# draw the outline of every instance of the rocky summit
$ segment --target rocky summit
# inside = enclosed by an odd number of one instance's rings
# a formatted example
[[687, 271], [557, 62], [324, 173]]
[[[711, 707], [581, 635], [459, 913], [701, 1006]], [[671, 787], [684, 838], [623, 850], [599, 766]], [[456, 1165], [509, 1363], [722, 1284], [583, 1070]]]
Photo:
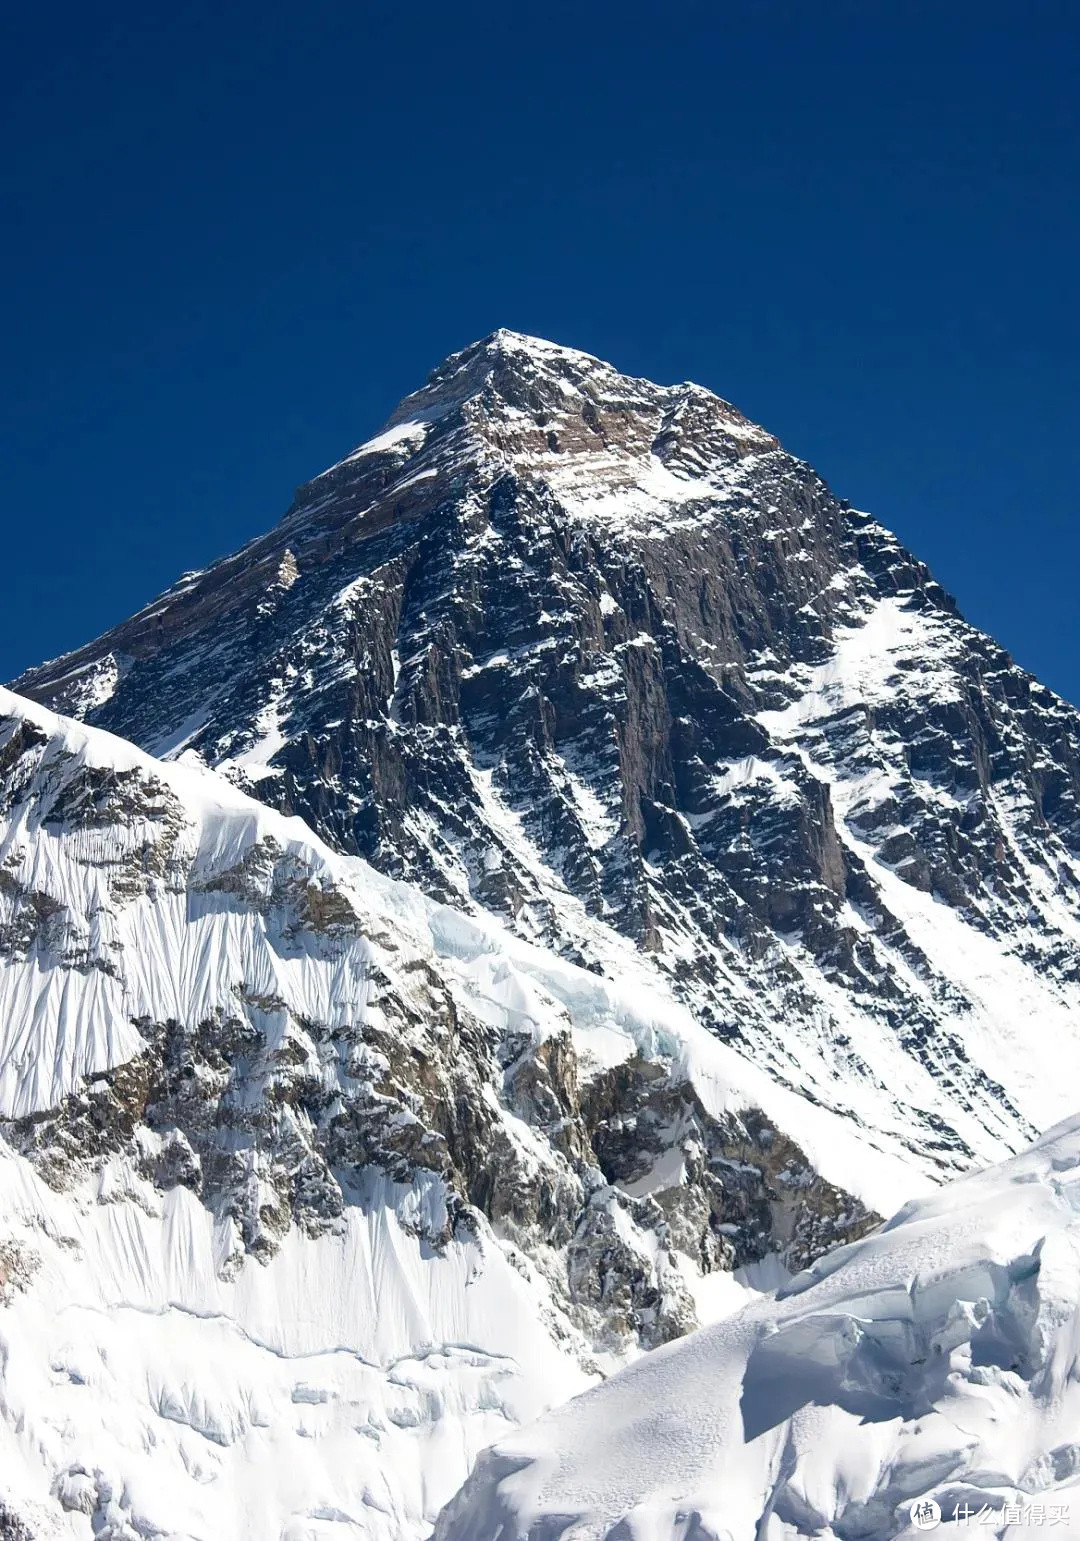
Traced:
[[94, 643], [31, 671], [0, 695], [0, 1183], [0, 1331], [14, 1344], [0, 1427], [0, 1535], [209, 1538], [421, 1540], [487, 1443], [638, 1355], [718, 1319], [871, 1230], [904, 1200], [1015, 1152], [1073, 1108], [1080, 1077], [1080, 716], [969, 624], [919, 560], [727, 402], [692, 384], [659, 387], [570, 349], [502, 330], [445, 361], [374, 437], [306, 485], [271, 532], [175, 586]]

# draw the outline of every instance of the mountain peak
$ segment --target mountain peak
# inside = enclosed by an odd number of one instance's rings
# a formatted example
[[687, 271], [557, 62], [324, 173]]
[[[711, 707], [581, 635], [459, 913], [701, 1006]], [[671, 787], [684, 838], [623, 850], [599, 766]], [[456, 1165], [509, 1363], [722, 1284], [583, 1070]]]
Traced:
[[434, 380], [468, 367], [478, 360], [523, 368], [536, 367], [557, 368], [561, 366], [597, 368], [614, 371], [611, 365], [586, 352], [536, 336], [505, 328], [498, 328], [485, 337], [450, 355], [433, 371], [430, 380]]
[[510, 328], [500, 327], [484, 338], [472, 344], [462, 352], [469, 353], [480, 351], [506, 357], [531, 356], [538, 359], [563, 359], [583, 361], [593, 364], [603, 364], [600, 359], [581, 350], [534, 335], [520, 332]]
[[546, 380], [576, 387], [597, 372], [618, 379], [617, 370], [592, 355], [542, 339], [500, 327], [489, 335], [448, 356], [431, 373], [423, 386], [405, 398], [388, 420], [388, 428], [417, 416], [418, 412], [441, 416], [431, 409], [448, 409], [481, 394], [504, 398], [515, 404], [522, 392]]
[[[579, 491], [583, 480], [592, 488], [632, 485], [642, 492], [663, 468], [685, 481], [699, 481], [698, 491], [715, 491], [710, 474], [718, 468], [724, 483], [733, 464], [749, 455], [779, 448], [776, 440], [715, 393], [689, 382], [666, 386], [627, 374], [591, 354], [503, 327], [443, 360], [420, 389], [404, 398], [377, 436], [358, 447], [335, 468], [390, 450], [408, 459], [422, 448], [428, 457], [458, 429], [465, 429], [473, 451], [491, 455], [516, 472], [543, 478], [558, 492]], [[461, 442], [455, 439], [453, 453], [461, 458]]]

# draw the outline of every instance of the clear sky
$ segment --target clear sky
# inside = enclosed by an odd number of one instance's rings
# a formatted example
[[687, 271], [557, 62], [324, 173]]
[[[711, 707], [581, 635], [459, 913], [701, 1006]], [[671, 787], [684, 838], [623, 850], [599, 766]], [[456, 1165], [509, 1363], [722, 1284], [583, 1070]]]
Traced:
[[0, 679], [85, 640], [137, 608], [184, 569], [202, 566], [275, 522], [301, 483], [368, 435], [445, 354], [502, 325], [578, 346], [661, 382], [692, 378], [726, 395], [816, 466], [840, 494], [874, 511], [930, 563], [967, 613], [1054, 687], [1080, 702], [1080, 645], [1076, 610], [1080, 223], [1080, 7], [1075, 0], [814, 0], [452, 4], [255, 0], [72, 4], [6, 6], [1, 32], [0, 521], [4, 579], [0, 621]]

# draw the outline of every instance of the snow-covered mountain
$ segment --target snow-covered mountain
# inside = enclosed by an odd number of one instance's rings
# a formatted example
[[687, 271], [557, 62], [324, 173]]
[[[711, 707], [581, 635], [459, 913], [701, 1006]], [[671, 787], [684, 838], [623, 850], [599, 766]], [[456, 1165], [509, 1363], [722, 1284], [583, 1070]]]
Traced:
[[[943, 1181], [1009, 1155], [1075, 1106], [1080, 1060], [1080, 717], [966, 623], [919, 562], [728, 404], [695, 386], [657, 387], [570, 350], [502, 331], [446, 361], [377, 436], [307, 486], [271, 533], [175, 587], [107, 636], [0, 691], [0, 1135], [0, 1534], [65, 1537], [421, 1541], [486, 1444], [636, 1357], [752, 1301], [753, 1321], [788, 1319], [769, 1291]], [[490, 1461], [464, 1496], [455, 1541], [493, 1514]]]
[[1072, 1015], [1080, 992], [1080, 719], [961, 618], [918, 560], [726, 403], [694, 385], [660, 388], [573, 351], [502, 331], [448, 360], [391, 418], [386, 430], [302, 489], [281, 524], [234, 556], [192, 575], [98, 642], [16, 681], [20, 693], [119, 733], [159, 756], [194, 753], [269, 804], [302, 817], [328, 842], [459, 907], [496, 914], [521, 934], [606, 974], [629, 937], [712, 1031], [777, 1080], [856, 1120], [879, 1148], [911, 1150], [927, 1170], [957, 1171], [1017, 1148], [1048, 1120], [1068, 1114], [1080, 1056]]

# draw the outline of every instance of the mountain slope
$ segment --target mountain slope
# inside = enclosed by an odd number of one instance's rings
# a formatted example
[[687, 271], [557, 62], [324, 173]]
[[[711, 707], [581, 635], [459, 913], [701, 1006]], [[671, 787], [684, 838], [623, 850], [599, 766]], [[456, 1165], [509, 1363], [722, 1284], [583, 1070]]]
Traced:
[[[732, 1266], [775, 1254], [806, 1260], [865, 1227], [919, 1177], [911, 1163], [866, 1159], [846, 1122], [786, 1092], [705, 1031], [626, 945], [620, 982], [610, 982], [328, 849], [299, 820], [283, 818], [198, 765], [158, 762], [126, 743], [0, 691], [0, 1535], [132, 1538], [421, 1538], [485, 1444], [646, 1347], [713, 1318], [742, 1297]], [[594, 1150], [609, 1145], [645, 1180], [620, 1186], [607, 1179]], [[619, 1094], [641, 1082], [652, 1099], [637, 1128]], [[681, 1172], [663, 1156], [676, 1136]]]
[[807, 1536], [882, 1541], [921, 1533], [911, 1521], [911, 1504], [932, 1498], [950, 1533], [1017, 1538], [1040, 1526], [1072, 1538], [1080, 1534], [1080, 1124], [1074, 1117], [1016, 1159], [948, 1186], [929, 1199], [907, 1205], [882, 1230], [834, 1253], [785, 1287], [720, 1324], [665, 1347], [487, 1452], [435, 1529], [436, 1541], [617, 1541], [758, 1541]]
[[105, 638], [18, 681], [30, 697], [109, 728], [162, 755], [195, 754], [271, 805], [301, 816], [330, 843], [473, 913], [491, 912], [523, 935], [609, 977], [620, 970], [627, 937], [707, 1028], [779, 1082], [854, 1121], [877, 1150], [910, 1154], [927, 1174], [955, 1172], [1019, 1148], [1038, 1126], [1067, 1113], [1080, 1055], [1075, 1013], [1080, 995], [1080, 719], [963, 619], [921, 564], [728, 404], [696, 386], [657, 387], [574, 351], [502, 331], [446, 361], [376, 437], [305, 487], [276, 529], [205, 572], [193, 574]]

